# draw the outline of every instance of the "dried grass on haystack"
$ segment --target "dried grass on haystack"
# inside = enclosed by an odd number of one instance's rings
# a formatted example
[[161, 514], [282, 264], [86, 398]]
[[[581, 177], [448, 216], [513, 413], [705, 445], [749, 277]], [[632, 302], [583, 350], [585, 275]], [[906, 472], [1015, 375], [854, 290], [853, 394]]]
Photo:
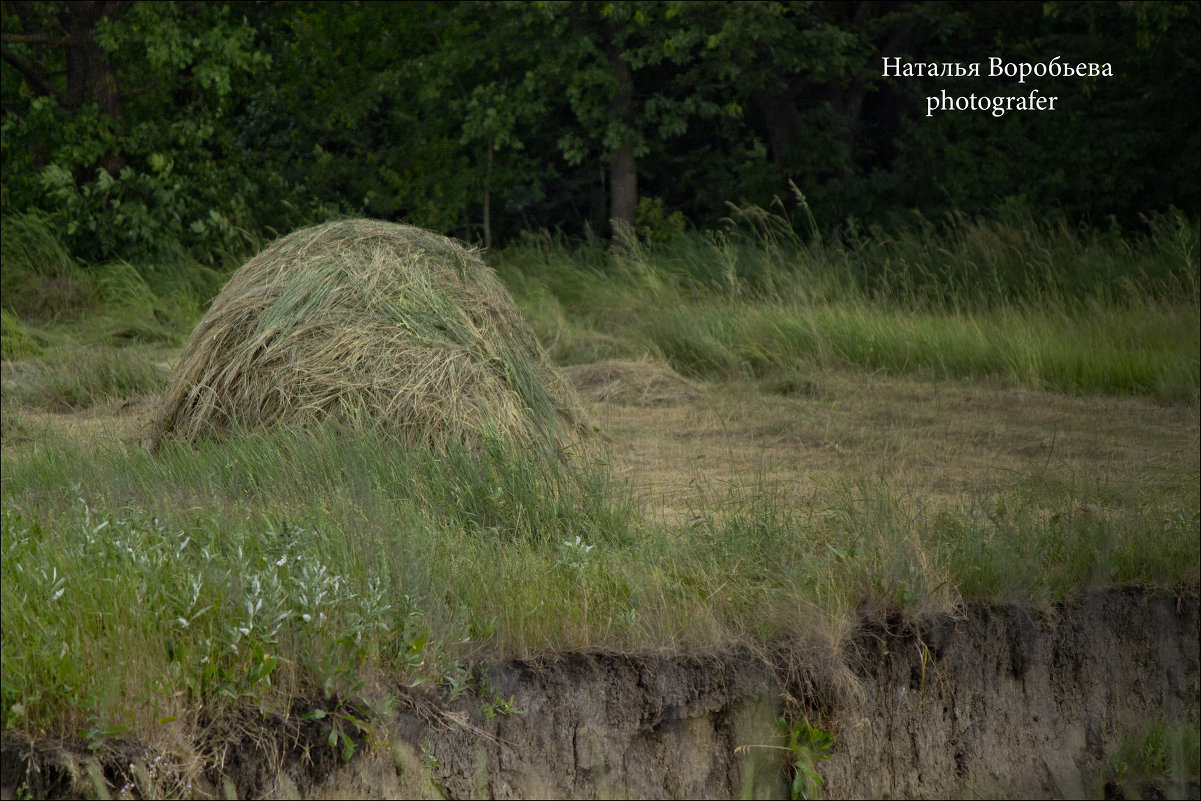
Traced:
[[278, 424], [301, 425], [326, 419], [377, 426], [410, 443], [436, 446], [475, 442], [482, 433], [494, 433], [518, 443], [564, 447], [585, 435], [584, 413], [575, 392], [551, 364], [502, 283], [474, 252], [447, 238], [416, 227], [369, 220], [344, 220], [304, 229], [277, 240], [234, 274], [192, 333], [167, 388], [150, 437], [154, 446], [169, 438], [188, 440], [221, 434], [235, 425], [256, 428]]

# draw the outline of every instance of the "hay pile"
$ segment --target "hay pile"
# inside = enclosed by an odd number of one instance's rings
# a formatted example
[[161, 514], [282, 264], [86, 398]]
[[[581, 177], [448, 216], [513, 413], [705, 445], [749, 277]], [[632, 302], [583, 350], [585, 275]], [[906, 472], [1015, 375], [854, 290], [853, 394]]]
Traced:
[[562, 448], [585, 435], [584, 413], [574, 391], [551, 364], [501, 282], [474, 252], [445, 237], [414, 227], [369, 220], [345, 220], [300, 230], [274, 242], [234, 274], [194, 331], [165, 392], [150, 435], [153, 447], [170, 438], [189, 440], [226, 433], [234, 426], [257, 428], [281, 424], [303, 425], [327, 419], [375, 426], [409, 443], [441, 447], [454, 443], [472, 445], [482, 433], [494, 433], [518, 443]]
[[567, 368], [567, 376], [581, 396], [591, 402], [606, 402], [621, 405], [644, 406], [675, 405], [694, 402], [703, 395], [697, 385], [676, 373], [665, 364], [642, 361], [609, 360], [601, 362]]

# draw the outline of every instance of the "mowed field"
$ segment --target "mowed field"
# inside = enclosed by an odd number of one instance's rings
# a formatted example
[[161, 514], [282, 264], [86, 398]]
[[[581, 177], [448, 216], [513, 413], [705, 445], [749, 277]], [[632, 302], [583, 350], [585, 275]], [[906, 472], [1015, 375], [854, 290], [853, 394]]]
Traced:
[[[637, 495], [646, 514], [679, 522], [714, 500], [743, 491], [773, 492], [782, 503], [815, 514], [839, 501], [848, 486], [876, 484], [924, 508], [951, 509], [1018, 488], [1052, 497], [1079, 492], [1082, 512], [1093, 502], [1141, 496], [1186, 499], [1201, 467], [1201, 426], [1195, 405], [1133, 397], [1081, 396], [1000, 386], [995, 382], [896, 376], [848, 370], [824, 370], [801, 381], [709, 381], [683, 378], [665, 363], [646, 360], [609, 360], [564, 368], [592, 415], [615, 475]], [[27, 407], [19, 411], [23, 431], [6, 442], [6, 453], [13, 459], [59, 443], [136, 446], [146, 433], [154, 399], [137, 395], [69, 412]], [[158, 348], [153, 355], [164, 372], [172, 367], [176, 352]], [[5, 364], [5, 381], [19, 386], [25, 368]]]
[[1069, 397], [1056, 393], [1000, 387], [981, 382], [895, 377], [847, 371], [818, 372], [799, 386], [767, 387], [752, 382], [720, 385], [684, 381], [665, 367], [635, 362], [605, 362], [613, 384], [640, 373], [651, 389], [616, 393], [587, 381], [591, 367], [570, 369], [603, 429], [611, 434], [614, 465], [643, 495], [649, 509], [677, 515], [704, 502], [716, 488], [770, 484], [797, 508], [815, 509], [832, 501], [838, 487], [864, 481], [877, 482], [922, 505], [950, 508], [1015, 487], [1093, 486], [1118, 493], [1186, 485], [1198, 469], [1198, 419], [1193, 407], [1126, 397]]

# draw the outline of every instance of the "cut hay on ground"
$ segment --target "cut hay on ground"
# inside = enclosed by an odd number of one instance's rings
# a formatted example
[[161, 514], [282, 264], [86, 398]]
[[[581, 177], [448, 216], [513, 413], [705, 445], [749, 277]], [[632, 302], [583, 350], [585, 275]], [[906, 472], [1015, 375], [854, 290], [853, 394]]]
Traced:
[[474, 252], [447, 238], [419, 228], [371, 220], [344, 220], [304, 229], [277, 240], [234, 274], [188, 340], [153, 424], [152, 445], [171, 438], [190, 440], [227, 433], [233, 426], [257, 428], [281, 424], [303, 425], [326, 420], [378, 427], [407, 442], [440, 447], [456, 443], [471, 445], [483, 434], [496, 434], [518, 443], [563, 448], [583, 436], [587, 429], [578, 397], [548, 359], [502, 283]]
[[694, 402], [701, 396], [701, 391], [694, 383], [676, 373], [668, 365], [642, 361], [609, 360], [601, 362], [567, 368], [566, 374], [583, 399], [592, 402], [604, 402], [632, 406], [649, 406], [672, 405]]

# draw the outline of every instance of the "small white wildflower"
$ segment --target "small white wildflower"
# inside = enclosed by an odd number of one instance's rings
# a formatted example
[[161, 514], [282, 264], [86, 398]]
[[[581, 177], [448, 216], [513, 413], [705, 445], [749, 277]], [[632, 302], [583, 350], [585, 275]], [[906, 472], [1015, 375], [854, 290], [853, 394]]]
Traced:
[[284, 554], [280, 559], [275, 562], [277, 567], [281, 567], [285, 565], [287, 561], [287, 554]]

